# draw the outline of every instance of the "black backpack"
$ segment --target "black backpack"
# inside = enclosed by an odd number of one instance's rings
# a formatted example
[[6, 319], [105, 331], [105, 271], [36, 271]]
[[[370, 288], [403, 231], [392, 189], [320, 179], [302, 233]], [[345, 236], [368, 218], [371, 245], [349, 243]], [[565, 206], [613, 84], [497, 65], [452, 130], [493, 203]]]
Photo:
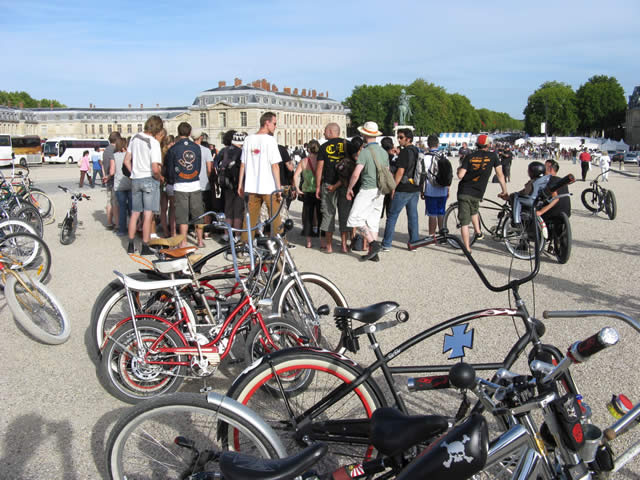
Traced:
[[445, 187], [451, 186], [453, 175], [453, 170], [450, 160], [442, 153], [435, 153], [430, 167], [427, 173], [428, 178], [432, 185], [436, 186]]
[[241, 163], [241, 156], [242, 150], [234, 146], [227, 147], [218, 154], [222, 156], [222, 159], [219, 164], [218, 175], [218, 184], [221, 188], [226, 189], [234, 190], [238, 188], [240, 167]]

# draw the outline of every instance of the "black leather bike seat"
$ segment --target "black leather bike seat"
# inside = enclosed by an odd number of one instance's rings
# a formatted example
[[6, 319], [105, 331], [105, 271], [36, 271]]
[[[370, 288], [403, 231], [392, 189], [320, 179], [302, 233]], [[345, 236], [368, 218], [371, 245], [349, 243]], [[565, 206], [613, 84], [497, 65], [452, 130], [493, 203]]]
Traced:
[[295, 455], [282, 459], [261, 459], [233, 452], [224, 452], [220, 458], [220, 468], [225, 480], [290, 480], [306, 471], [326, 453], [328, 447], [323, 443], [315, 443]]
[[370, 441], [380, 453], [391, 456], [404, 451], [411, 447], [430, 440], [443, 433], [449, 428], [448, 418], [437, 415], [407, 415], [394, 408], [383, 407], [375, 410], [371, 418]]
[[360, 308], [335, 307], [333, 316], [343, 318], [348, 318], [369, 324], [374, 323], [388, 313], [398, 308], [399, 304], [391, 301], [387, 301]]

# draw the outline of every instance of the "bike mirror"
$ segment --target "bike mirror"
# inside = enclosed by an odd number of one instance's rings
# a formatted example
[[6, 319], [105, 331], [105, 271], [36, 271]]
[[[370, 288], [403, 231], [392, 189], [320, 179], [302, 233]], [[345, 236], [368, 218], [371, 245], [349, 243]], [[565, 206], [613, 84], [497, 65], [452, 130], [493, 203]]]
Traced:
[[317, 310], [317, 314], [321, 316], [325, 316], [330, 314], [330, 308], [328, 305], [324, 304], [320, 306], [319, 306]]
[[284, 223], [284, 228], [286, 232], [287, 232], [291, 231], [294, 227], [294, 223], [293, 220], [289, 219], [287, 219]]

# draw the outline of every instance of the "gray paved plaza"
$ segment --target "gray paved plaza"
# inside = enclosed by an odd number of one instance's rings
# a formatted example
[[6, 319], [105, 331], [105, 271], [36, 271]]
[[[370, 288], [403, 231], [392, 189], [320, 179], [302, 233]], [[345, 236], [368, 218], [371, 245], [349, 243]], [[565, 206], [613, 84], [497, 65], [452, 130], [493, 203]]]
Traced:
[[[112, 271], [135, 272], [138, 266], [125, 254], [125, 241], [104, 228], [106, 192], [84, 188], [94, 198], [79, 203], [79, 217], [84, 223], [75, 242], [68, 247], [59, 244], [57, 223], [68, 206], [69, 200], [55, 185], [77, 186], [78, 167], [59, 165], [32, 169], [33, 180], [55, 199], [58, 220], [44, 229], [53, 257], [49, 286], [62, 302], [72, 322], [72, 338], [62, 346], [46, 346], [30, 338], [12, 319], [4, 298], [0, 295], [0, 357], [4, 366], [0, 379], [1, 427], [0, 479], [95, 479], [104, 475], [104, 443], [111, 427], [128, 406], [111, 397], [100, 385], [86, 347], [90, 310], [99, 291], [114, 278]], [[392, 251], [381, 255], [381, 263], [360, 263], [355, 256], [305, 249], [299, 234], [300, 202], [294, 202], [293, 217], [299, 225], [290, 237], [299, 247], [292, 252], [301, 271], [315, 271], [332, 279], [343, 290], [350, 305], [361, 306], [384, 300], [395, 300], [412, 315], [408, 324], [383, 332], [379, 337], [385, 351], [421, 330], [453, 316], [487, 307], [508, 307], [508, 295], [491, 293], [484, 287], [462, 254], [444, 246], [422, 248], [413, 253], [406, 250], [406, 215], [401, 215]], [[618, 218], [612, 222], [603, 215], [593, 216], [580, 203], [580, 192], [589, 185], [578, 181], [572, 187], [572, 208], [573, 250], [568, 264], [561, 265], [545, 254], [535, 285], [525, 285], [520, 292], [539, 318], [544, 310], [581, 309], [617, 309], [640, 320], [639, 180], [611, 173], [608, 186], [614, 190], [618, 200]], [[611, 422], [605, 407], [612, 393], [624, 393], [633, 400], [640, 401], [640, 381], [638, 377], [638, 335], [616, 320], [590, 319], [548, 320], [546, 340], [562, 349], [608, 325], [619, 327], [622, 340], [618, 346], [598, 356], [594, 361], [574, 369], [576, 381], [594, 412], [594, 421], [604, 426]], [[476, 325], [475, 344], [468, 358], [475, 361], [496, 359], [496, 354], [503, 355], [516, 338], [516, 328], [509, 317]], [[494, 283], [505, 283], [509, 275], [520, 276], [530, 263], [518, 260], [512, 263], [503, 246], [488, 238], [475, 244], [474, 255]], [[442, 335], [400, 357], [394, 364], [444, 361]], [[406, 396], [413, 409], [436, 413], [450, 396], [422, 395]], [[224, 366], [207, 383], [223, 393], [240, 368]], [[510, 192], [521, 188], [525, 180], [526, 160], [515, 158]], [[635, 461], [616, 478], [640, 478], [640, 461]], [[579, 177], [579, 166], [561, 160], [560, 176], [570, 172]], [[365, 347], [355, 358], [362, 363], [370, 361], [372, 353]], [[486, 195], [495, 199], [499, 186], [490, 184]], [[426, 223], [421, 202], [420, 231], [425, 232]], [[202, 385], [192, 381], [185, 389], [196, 391]], [[217, 246], [217, 242], [208, 239], [207, 249]], [[600, 169], [593, 169], [588, 176], [592, 179]], [[639, 173], [635, 165], [626, 172]]]

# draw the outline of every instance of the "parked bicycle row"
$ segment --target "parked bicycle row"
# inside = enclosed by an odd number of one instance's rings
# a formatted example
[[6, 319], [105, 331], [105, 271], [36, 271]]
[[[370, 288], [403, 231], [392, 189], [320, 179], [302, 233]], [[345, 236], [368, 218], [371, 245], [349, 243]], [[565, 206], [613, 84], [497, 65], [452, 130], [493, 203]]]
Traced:
[[[93, 308], [91, 330], [99, 360], [98, 371], [104, 386], [116, 397], [138, 405], [117, 423], [108, 440], [107, 465], [113, 478], [338, 478], [522, 478], [586, 478], [619, 470], [640, 451], [640, 441], [623, 454], [614, 453], [612, 441], [636, 425], [640, 411], [618, 396], [610, 406], [620, 419], [605, 429], [593, 424], [590, 409], [571, 376], [570, 367], [618, 343], [619, 334], [610, 326], [569, 347], [542, 342], [546, 329], [543, 321], [532, 316], [519, 293], [520, 286], [533, 281], [540, 269], [542, 225], [532, 221], [530, 237], [533, 265], [530, 274], [502, 285], [493, 285], [459, 238], [444, 229], [419, 244], [451, 244], [460, 249], [489, 291], [510, 293], [517, 307], [488, 308], [459, 315], [430, 327], [385, 352], [376, 333], [409, 321], [409, 314], [390, 301], [363, 308], [349, 308], [338, 289], [325, 279], [320, 282], [336, 304], [318, 304], [308, 291], [305, 276], [297, 271], [282, 235], [251, 239], [238, 251], [234, 242], [202, 259], [187, 259], [196, 249], [161, 249], [160, 256], [134, 277], [116, 273], [118, 280], [106, 287]], [[489, 319], [520, 322], [524, 330], [504, 356], [493, 351], [494, 362], [418, 365], [401, 360], [410, 349], [429, 341], [440, 343], [450, 359], [461, 360], [483, 334], [483, 324]], [[225, 396], [174, 393], [185, 378], [213, 376], [222, 358], [235, 356], [233, 347], [242, 336], [245, 341], [243, 355], [247, 365]], [[455, 416], [411, 416], [399, 386], [405, 374], [417, 375], [408, 381], [409, 391], [448, 388], [460, 391], [461, 399]], [[535, 211], [572, 177], [555, 184], [537, 185], [531, 202], [520, 203], [522, 217], [535, 218]], [[640, 323], [616, 311], [584, 311], [544, 312], [544, 318], [600, 316], [619, 320], [640, 333]], [[377, 359], [365, 369], [349, 357], [357, 353], [365, 336]], [[226, 256], [232, 264], [207, 270], [210, 260]], [[514, 371], [517, 360], [525, 358], [530, 371]], [[166, 248], [183, 239], [158, 240]], [[490, 432], [486, 422], [498, 423], [500, 432]], [[385, 383], [380, 385], [373, 373], [380, 373]], [[490, 380], [480, 378], [479, 371], [488, 372]], [[215, 226], [222, 226], [222, 216], [216, 216]], [[226, 226], [230, 239], [235, 229]], [[333, 310], [333, 321], [324, 318]], [[381, 320], [394, 313], [395, 320]]]

